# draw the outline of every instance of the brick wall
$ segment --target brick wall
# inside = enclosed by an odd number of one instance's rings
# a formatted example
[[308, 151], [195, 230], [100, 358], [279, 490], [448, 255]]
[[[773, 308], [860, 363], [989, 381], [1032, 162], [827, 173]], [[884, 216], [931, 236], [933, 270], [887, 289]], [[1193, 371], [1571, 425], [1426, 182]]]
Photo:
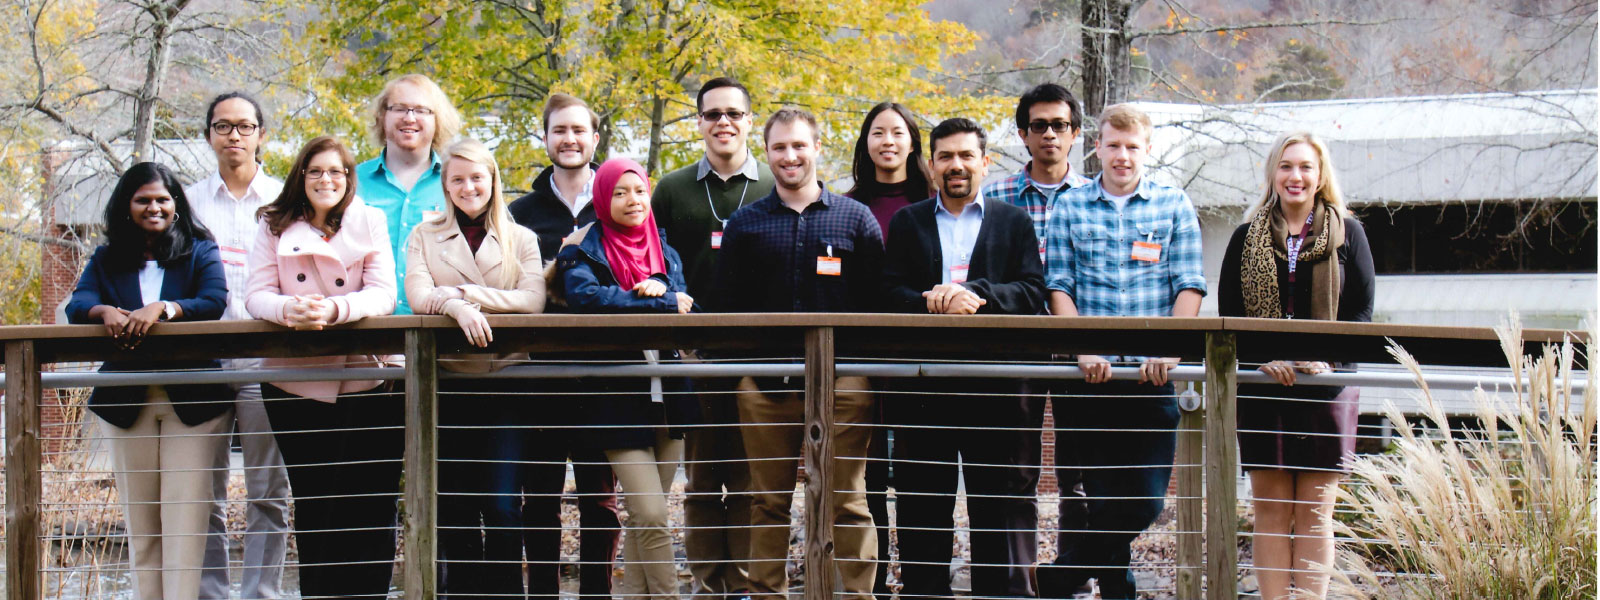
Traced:
[[[57, 309], [70, 295], [75, 286], [81, 270], [81, 265], [87, 258], [77, 247], [58, 244], [44, 244], [41, 253], [41, 274], [40, 323], [57, 324]], [[77, 416], [70, 414], [63, 404], [65, 395], [48, 388], [43, 394], [41, 422], [46, 454], [63, 450], [67, 442], [66, 438], [76, 437], [69, 429], [76, 426]], [[44, 183], [42, 190], [45, 200], [42, 212], [44, 221], [42, 231], [56, 238], [76, 241], [80, 238], [81, 230], [54, 222], [54, 211], [50, 201], [55, 192], [52, 184], [54, 171], [67, 157], [62, 153], [47, 153], [42, 158]], [[50, 370], [52, 365], [45, 365], [44, 370]]]

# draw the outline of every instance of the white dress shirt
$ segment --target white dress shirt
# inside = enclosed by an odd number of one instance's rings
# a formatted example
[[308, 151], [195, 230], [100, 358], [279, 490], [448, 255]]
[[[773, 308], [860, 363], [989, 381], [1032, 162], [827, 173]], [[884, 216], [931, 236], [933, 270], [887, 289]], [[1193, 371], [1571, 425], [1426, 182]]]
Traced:
[[184, 192], [201, 223], [213, 234], [218, 244], [228, 286], [228, 302], [222, 320], [247, 320], [252, 318], [244, 307], [248, 275], [247, 254], [259, 229], [255, 215], [258, 208], [275, 200], [282, 191], [283, 182], [268, 175], [258, 165], [258, 169], [243, 198], [235, 198], [229, 191], [219, 172], [214, 172], [208, 177], [186, 187]]

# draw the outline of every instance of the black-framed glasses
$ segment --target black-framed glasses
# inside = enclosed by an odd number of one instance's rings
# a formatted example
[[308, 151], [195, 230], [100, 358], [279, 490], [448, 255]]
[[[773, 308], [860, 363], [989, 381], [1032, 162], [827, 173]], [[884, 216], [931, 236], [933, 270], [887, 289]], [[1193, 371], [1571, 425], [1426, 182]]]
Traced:
[[1047, 129], [1058, 133], [1064, 133], [1071, 129], [1071, 123], [1066, 121], [1047, 121], [1039, 120], [1028, 123], [1028, 130], [1035, 134], [1043, 134]]
[[705, 111], [700, 113], [700, 117], [706, 121], [711, 122], [716, 122], [725, 117], [732, 121], [740, 121], [751, 113], [743, 111], [735, 110], [714, 110]]
[[341, 180], [345, 178], [348, 172], [346, 169], [332, 169], [310, 168], [302, 171], [309, 180], [319, 180], [325, 177], [331, 178], [335, 180]]
[[228, 135], [236, 131], [242, 136], [249, 136], [254, 134], [260, 127], [254, 123], [232, 123], [219, 121], [211, 124], [210, 128], [215, 134], [223, 136]]
[[415, 107], [396, 104], [385, 107], [388, 113], [395, 116], [403, 116], [409, 113], [424, 117], [433, 115], [434, 111], [430, 108], [426, 107]]

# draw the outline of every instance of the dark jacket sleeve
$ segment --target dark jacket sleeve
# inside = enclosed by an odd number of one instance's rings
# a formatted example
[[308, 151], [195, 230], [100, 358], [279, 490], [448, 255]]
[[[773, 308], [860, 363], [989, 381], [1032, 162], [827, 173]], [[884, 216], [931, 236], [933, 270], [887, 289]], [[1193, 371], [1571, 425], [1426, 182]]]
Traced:
[[850, 274], [855, 279], [851, 283], [851, 292], [855, 306], [859, 311], [866, 312], [882, 311], [885, 303], [882, 295], [881, 284], [885, 257], [883, 233], [875, 218], [865, 206], [857, 204], [863, 217], [858, 222], [854, 245], [854, 254], [856, 262]]
[[576, 245], [563, 247], [557, 258], [557, 267], [560, 271], [568, 305], [577, 313], [677, 312], [676, 297], [670, 293], [661, 297], [651, 298], [642, 297], [613, 283], [602, 282], [595, 272], [595, 266], [583, 256], [583, 251]]
[[1228, 317], [1246, 317], [1241, 286], [1240, 272], [1244, 239], [1248, 228], [1248, 223], [1238, 227], [1233, 234], [1223, 256], [1219, 282], [1217, 287], [1219, 316]]
[[[663, 253], [668, 266], [668, 272], [665, 279], [669, 291], [665, 298], [672, 299], [674, 313], [677, 309], [675, 294], [682, 293], [687, 294], [687, 285], [681, 255], [663, 240]], [[697, 298], [690, 312], [704, 312]]]
[[917, 284], [919, 265], [925, 264], [929, 257], [920, 256], [924, 245], [915, 225], [914, 218], [908, 210], [902, 209], [891, 218], [888, 239], [895, 241], [887, 246], [882, 270], [883, 294], [886, 302], [884, 309], [890, 312], [915, 313], [927, 313], [926, 299], [920, 295], [924, 290]]
[[988, 302], [979, 308], [979, 314], [1036, 315], [1042, 313], [1045, 297], [1044, 270], [1037, 251], [1038, 246], [1031, 219], [1024, 211], [1008, 211], [1004, 227], [996, 228], [997, 235], [984, 242], [992, 244], [988, 250], [1005, 254], [1000, 273], [987, 273], [990, 277], [968, 281], [963, 285]]
[[189, 263], [190, 287], [195, 296], [171, 300], [181, 307], [182, 315], [179, 320], [188, 321], [215, 320], [220, 319], [226, 307], [228, 292], [225, 274], [218, 246], [215, 242], [207, 240], [196, 242]]
[[91, 309], [101, 304], [113, 304], [105, 292], [109, 290], [110, 281], [106, 279], [102, 266], [106, 247], [102, 245], [94, 252], [79, 279], [65, 308], [65, 313], [70, 324], [93, 324], [94, 320], [88, 314]]
[[1340, 297], [1340, 306], [1338, 312], [1338, 320], [1344, 321], [1371, 322], [1375, 301], [1375, 271], [1370, 246], [1360, 221], [1352, 217], [1346, 217], [1344, 221], [1347, 256], [1344, 269], [1344, 285]]

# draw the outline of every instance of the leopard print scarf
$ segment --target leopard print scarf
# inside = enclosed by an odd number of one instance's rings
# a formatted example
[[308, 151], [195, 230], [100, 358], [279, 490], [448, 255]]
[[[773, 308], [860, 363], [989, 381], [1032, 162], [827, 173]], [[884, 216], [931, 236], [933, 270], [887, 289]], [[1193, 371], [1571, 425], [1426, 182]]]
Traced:
[[[1287, 226], [1278, 205], [1278, 200], [1274, 198], [1260, 208], [1252, 219], [1244, 241], [1240, 279], [1247, 317], [1284, 318], [1283, 302], [1280, 294], [1277, 261], [1287, 261]], [[1311, 313], [1301, 318], [1336, 320], [1341, 287], [1339, 267], [1336, 252], [1344, 240], [1343, 222], [1337, 211], [1331, 209], [1324, 203], [1318, 202], [1314, 209], [1312, 232], [1300, 249], [1297, 260], [1297, 273], [1303, 277], [1308, 266], [1312, 280]]]

